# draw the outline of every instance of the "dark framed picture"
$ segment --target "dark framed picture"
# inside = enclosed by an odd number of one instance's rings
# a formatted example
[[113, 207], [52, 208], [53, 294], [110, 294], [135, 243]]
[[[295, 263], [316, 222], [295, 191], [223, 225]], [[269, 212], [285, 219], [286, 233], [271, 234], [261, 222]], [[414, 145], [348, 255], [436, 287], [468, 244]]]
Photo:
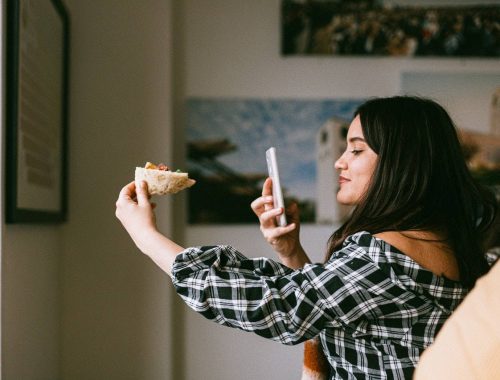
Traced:
[[6, 120], [7, 124], [6, 139], [6, 223], [63, 223], [67, 217], [67, 153], [69, 18], [63, 3], [59, 0], [7, 0], [7, 89]]
[[389, 57], [457, 57], [494, 58], [500, 57], [500, 29], [498, 21], [500, 16], [500, 4], [496, 1], [480, 0], [454, 1], [400, 0], [389, 1], [371, 0], [281, 0], [281, 51], [283, 55], [357, 56], [364, 57], [382, 56]]

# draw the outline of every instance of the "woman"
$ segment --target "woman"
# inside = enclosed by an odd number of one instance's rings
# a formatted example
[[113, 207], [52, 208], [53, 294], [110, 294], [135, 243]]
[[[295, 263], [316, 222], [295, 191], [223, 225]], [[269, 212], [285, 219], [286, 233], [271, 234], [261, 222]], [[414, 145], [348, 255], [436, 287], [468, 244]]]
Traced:
[[330, 237], [325, 264], [311, 264], [300, 243], [298, 209], [294, 204], [288, 211], [291, 224], [279, 228], [274, 220], [285, 210], [272, 208], [272, 183], [268, 180], [264, 183], [263, 196], [252, 202], [252, 208], [259, 218], [263, 235], [276, 251], [283, 264], [264, 258], [250, 260], [230, 246], [201, 247], [184, 249], [158, 232], [145, 184], [138, 187], [131, 183], [123, 188], [118, 199], [116, 214], [138, 247], [171, 276], [176, 290], [190, 307], [218, 323], [242, 329], [287, 344], [298, 344], [319, 335], [332, 379], [371, 378], [411, 378], [421, 352], [432, 342], [438, 330], [480, 276], [489, 270], [481, 248], [483, 236], [496, 211], [495, 200], [475, 184], [464, 161], [454, 124], [442, 107], [430, 100], [407, 97], [372, 99], [358, 108], [347, 135], [347, 149], [334, 165], [340, 174], [338, 202], [355, 206], [350, 218]]

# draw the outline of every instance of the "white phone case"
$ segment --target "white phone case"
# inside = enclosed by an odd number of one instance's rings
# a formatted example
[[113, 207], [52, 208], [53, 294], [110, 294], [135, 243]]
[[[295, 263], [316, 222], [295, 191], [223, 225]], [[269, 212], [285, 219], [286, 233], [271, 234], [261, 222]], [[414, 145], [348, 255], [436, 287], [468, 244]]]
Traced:
[[[281, 186], [280, 181], [279, 173], [276, 156], [276, 151], [275, 147], [270, 147], [266, 152], [266, 158], [268, 169], [269, 176], [271, 177], [273, 186], [273, 192], [274, 206], [275, 208], [280, 207], [284, 208], [284, 200]], [[276, 218], [279, 226], [286, 226], [287, 224], [286, 217], [284, 213]]]

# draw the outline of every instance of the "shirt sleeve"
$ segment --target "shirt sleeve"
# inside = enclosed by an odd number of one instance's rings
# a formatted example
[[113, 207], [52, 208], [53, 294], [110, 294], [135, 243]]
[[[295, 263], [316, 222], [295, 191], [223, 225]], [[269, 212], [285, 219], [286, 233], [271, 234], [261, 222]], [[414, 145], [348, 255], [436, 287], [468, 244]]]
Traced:
[[230, 246], [190, 247], [177, 256], [172, 269], [173, 282], [177, 292], [184, 300], [187, 305], [207, 318], [220, 324], [253, 332], [261, 336], [288, 344], [300, 343], [317, 335], [326, 327], [359, 328], [361, 320], [386, 319], [389, 324], [392, 318], [400, 329], [404, 323], [412, 324], [421, 314], [433, 309], [431, 305], [394, 284], [373, 262], [360, 256], [357, 249], [339, 253], [325, 264], [309, 264], [299, 270], [292, 270], [272, 260], [265, 258], [249, 259]]

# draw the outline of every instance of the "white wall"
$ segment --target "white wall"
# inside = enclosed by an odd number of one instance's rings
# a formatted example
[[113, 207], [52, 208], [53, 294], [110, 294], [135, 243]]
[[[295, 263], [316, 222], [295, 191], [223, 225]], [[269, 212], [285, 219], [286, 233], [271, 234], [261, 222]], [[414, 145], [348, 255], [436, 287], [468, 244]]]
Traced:
[[[185, 0], [177, 17], [182, 17], [182, 38], [184, 45], [181, 58], [177, 57], [176, 74], [182, 77], [183, 85], [178, 96], [283, 98], [344, 98], [394, 95], [400, 91], [402, 73], [417, 72], [500, 73], [499, 60], [482, 60], [380, 58], [362, 59], [323, 57], [280, 57], [279, 0]], [[224, 380], [235, 379], [298, 379], [302, 356], [301, 347], [285, 347], [249, 334], [214, 325], [182, 307], [186, 322], [186, 379], [191, 380], [202, 378]], [[250, 256], [272, 255], [264, 244], [256, 224], [254, 227], [188, 226], [186, 236], [188, 245], [211, 244], [229, 242]], [[303, 230], [302, 237], [313, 258], [321, 259], [329, 232], [327, 227], [309, 226]]]
[[61, 253], [61, 233], [58, 227], [26, 226], [10, 226], [4, 226], [2, 258], [2, 379], [47, 379], [58, 378], [60, 351], [60, 306], [58, 264]]
[[[61, 378], [71, 380], [86, 379], [149, 380], [174, 378], [170, 340], [172, 333], [170, 280], [136, 249], [114, 215], [116, 198], [121, 187], [133, 179], [135, 167], [149, 161], [171, 162], [172, 153], [171, 74], [171, 37], [172, 17], [170, 0], [125, 1], [121, 0], [91, 1], [65, 0], [72, 19], [70, 126], [69, 221], [64, 227], [61, 264], [62, 314], [62, 337]], [[158, 223], [165, 232], [170, 229], [170, 206], [165, 198], [158, 201]]]
[[[137, 252], [114, 216], [114, 205], [119, 189], [133, 178], [134, 167], [148, 160], [172, 162], [172, 80], [172, 13], [170, 0], [144, 0], [140, 2], [126, 2], [119, 0], [93, 1], [65, 0], [71, 16], [71, 53], [69, 175], [69, 222], [63, 226], [7, 225], [0, 221], [1, 264], [1, 378], [6, 380], [57, 379], [177, 379], [173, 361], [176, 356], [171, 344], [177, 333], [171, 326], [176, 322], [171, 313], [170, 281], [147, 259]], [[166, 198], [158, 204], [158, 223], [163, 230], [170, 231], [171, 208]], [[4, 0], [0, 7], [2, 36], [1, 69], [4, 74]], [[2, 145], [0, 162], [3, 162], [4, 120], [3, 113], [4, 99], [2, 86], [1, 102], [2, 116]], [[0, 180], [3, 201], [3, 174]]]

